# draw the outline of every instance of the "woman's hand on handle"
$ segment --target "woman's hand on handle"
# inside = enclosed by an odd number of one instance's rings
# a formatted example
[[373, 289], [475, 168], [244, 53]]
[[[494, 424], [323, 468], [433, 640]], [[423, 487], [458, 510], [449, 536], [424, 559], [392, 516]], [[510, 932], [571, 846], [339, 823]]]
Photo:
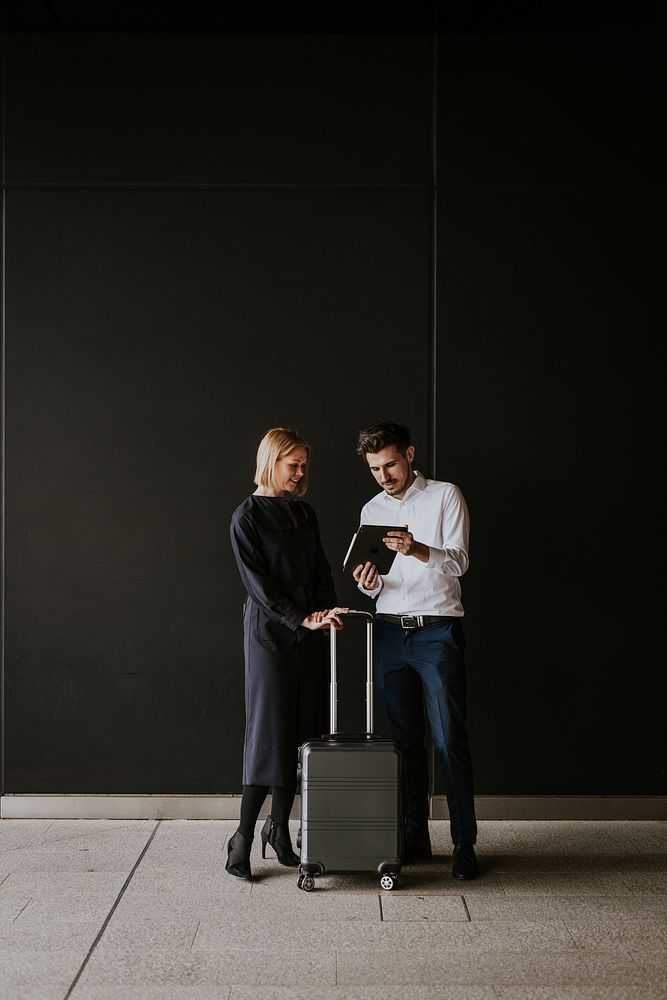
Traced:
[[302, 626], [310, 630], [314, 631], [333, 627], [338, 630], [343, 629], [343, 624], [340, 615], [348, 612], [349, 608], [337, 608], [313, 612], [302, 621]]

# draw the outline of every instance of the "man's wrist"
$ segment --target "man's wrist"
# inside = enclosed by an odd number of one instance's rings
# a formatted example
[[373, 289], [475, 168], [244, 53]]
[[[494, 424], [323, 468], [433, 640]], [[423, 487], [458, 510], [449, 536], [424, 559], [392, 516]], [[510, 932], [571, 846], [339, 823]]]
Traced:
[[428, 563], [430, 558], [430, 548], [426, 544], [416, 541], [415, 540], [413, 552], [410, 554], [422, 563]]

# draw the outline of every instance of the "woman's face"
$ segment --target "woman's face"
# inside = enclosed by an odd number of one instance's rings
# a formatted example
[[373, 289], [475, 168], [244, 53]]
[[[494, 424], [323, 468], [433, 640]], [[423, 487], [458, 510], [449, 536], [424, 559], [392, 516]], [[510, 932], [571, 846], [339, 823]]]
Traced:
[[294, 493], [305, 473], [308, 461], [308, 454], [305, 448], [297, 447], [276, 462], [274, 470], [274, 477], [277, 489], [289, 493]]

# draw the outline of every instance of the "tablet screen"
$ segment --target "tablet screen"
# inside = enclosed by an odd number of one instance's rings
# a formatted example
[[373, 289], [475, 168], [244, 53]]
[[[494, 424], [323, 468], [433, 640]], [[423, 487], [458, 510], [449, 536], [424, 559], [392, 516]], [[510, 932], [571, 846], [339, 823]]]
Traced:
[[380, 575], [385, 575], [389, 572], [397, 551], [388, 548], [382, 540], [389, 531], [406, 531], [405, 526], [364, 524], [360, 526], [352, 539], [343, 563], [343, 569], [352, 572], [360, 565], [370, 562], [376, 566]]

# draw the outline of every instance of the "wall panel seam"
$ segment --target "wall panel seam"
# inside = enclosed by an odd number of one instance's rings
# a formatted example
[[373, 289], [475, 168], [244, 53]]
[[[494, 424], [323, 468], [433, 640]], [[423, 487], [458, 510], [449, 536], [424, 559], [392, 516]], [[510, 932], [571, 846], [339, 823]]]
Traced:
[[1, 190], [0, 251], [1, 260], [0, 271], [0, 795], [4, 793], [5, 785], [5, 515], [6, 509], [5, 440], [6, 418], [5, 393], [6, 321], [6, 191], [5, 187], [6, 175], [6, 97], [5, 74], [5, 39], [4, 34], [0, 40], [0, 85], [2, 93], [2, 102], [0, 112], [0, 139], [1, 149], [0, 172]]
[[[437, 349], [437, 153], [438, 130], [437, 125], [438, 106], [437, 97], [438, 78], [437, 74], [438, 40], [437, 30], [432, 32], [431, 61], [431, 117], [430, 154], [431, 182], [429, 202], [429, 307], [427, 394], [428, 401], [427, 430], [429, 439], [427, 444], [430, 475], [433, 479], [437, 478], [437, 461], [436, 450], [437, 428], [437, 373], [436, 369]], [[429, 737], [430, 751], [430, 777], [429, 790], [432, 795], [435, 790], [435, 749], [433, 739]]]
[[250, 183], [230, 182], [141, 182], [137, 181], [125, 182], [73, 182], [13, 181], [3, 183], [4, 190], [49, 190], [58, 191], [81, 190], [127, 190], [131, 191], [154, 190], [177, 190], [282, 191], [368, 191], [382, 190], [395, 191], [430, 191], [434, 188], [432, 182], [410, 183], [351, 182], [347, 183], [311, 183], [305, 182], [287, 183], [265, 182]]

